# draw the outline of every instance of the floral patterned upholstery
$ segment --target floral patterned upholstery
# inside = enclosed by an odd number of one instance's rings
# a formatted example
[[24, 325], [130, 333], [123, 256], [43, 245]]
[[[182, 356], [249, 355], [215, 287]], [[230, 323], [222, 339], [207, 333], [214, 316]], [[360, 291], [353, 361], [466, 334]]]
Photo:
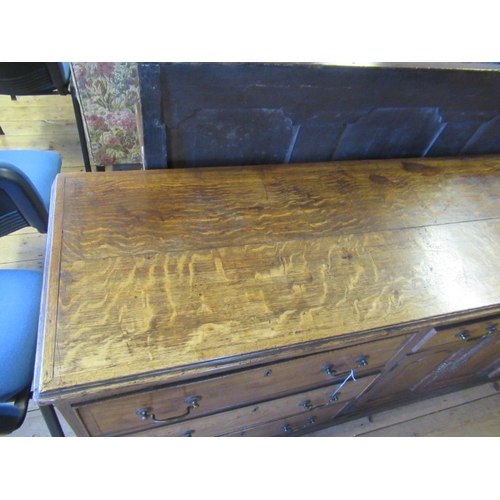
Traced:
[[95, 167], [107, 167], [125, 165], [135, 165], [139, 168], [142, 162], [137, 129], [136, 109], [139, 101], [139, 87], [136, 63], [84, 62], [72, 62], [71, 66], [75, 88], [82, 112], [90, 157]]

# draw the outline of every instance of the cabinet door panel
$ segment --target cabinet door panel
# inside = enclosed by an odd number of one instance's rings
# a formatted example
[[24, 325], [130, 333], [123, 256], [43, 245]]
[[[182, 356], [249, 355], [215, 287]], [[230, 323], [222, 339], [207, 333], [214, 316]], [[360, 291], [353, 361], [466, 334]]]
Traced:
[[498, 316], [489, 316], [482, 319], [442, 326], [429, 330], [391, 370], [361, 403], [359, 407], [366, 408], [404, 399], [415, 395], [458, 386], [462, 384], [475, 382], [488, 375], [500, 362], [500, 341]]
[[410, 354], [404, 357], [382, 381], [381, 379], [379, 388], [374, 388], [373, 393], [368, 394], [366, 399], [362, 402], [360, 406], [375, 406], [405, 398], [408, 394], [419, 390], [423, 380], [438, 366], [453, 354], [453, 350], [443, 348], [441, 349], [428, 351], [421, 353]]
[[489, 338], [485, 338], [479, 341], [471, 341], [471, 348], [465, 348], [456, 353], [453, 357], [442, 365], [439, 365], [432, 375], [423, 384], [426, 389], [432, 390], [465, 383], [478, 381], [487, 376], [489, 371], [494, 369], [500, 361], [500, 336], [494, 336]]

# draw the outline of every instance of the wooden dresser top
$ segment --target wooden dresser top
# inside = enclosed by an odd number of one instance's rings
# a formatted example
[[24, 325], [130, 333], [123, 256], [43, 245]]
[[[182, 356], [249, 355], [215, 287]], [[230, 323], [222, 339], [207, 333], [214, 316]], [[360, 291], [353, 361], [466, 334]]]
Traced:
[[471, 158], [357, 161], [316, 164], [63, 174], [57, 177], [52, 204], [34, 393], [40, 402], [57, 399], [59, 395], [178, 375], [190, 370], [236, 362], [254, 355], [319, 342], [329, 338], [482, 309], [493, 310], [500, 304], [500, 157]]

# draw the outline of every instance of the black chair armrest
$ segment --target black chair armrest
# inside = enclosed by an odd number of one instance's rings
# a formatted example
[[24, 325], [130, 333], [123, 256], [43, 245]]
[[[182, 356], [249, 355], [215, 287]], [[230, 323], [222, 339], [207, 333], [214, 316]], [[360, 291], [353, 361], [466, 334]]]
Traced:
[[29, 180], [16, 171], [11, 169], [12, 168], [7, 162], [0, 162], [0, 190], [3, 190], [17, 208], [21, 215], [25, 218], [29, 225], [33, 227], [42, 233], [46, 233], [48, 224], [48, 212], [44, 204], [39, 195]]

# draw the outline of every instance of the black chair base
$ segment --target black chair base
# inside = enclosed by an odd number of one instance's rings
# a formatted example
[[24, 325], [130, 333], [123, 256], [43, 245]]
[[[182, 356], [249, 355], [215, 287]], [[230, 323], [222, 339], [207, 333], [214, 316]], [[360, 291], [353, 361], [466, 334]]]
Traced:
[[27, 413], [28, 405], [31, 395], [30, 387], [28, 386], [22, 391], [16, 395], [14, 400], [12, 401], [12, 405], [16, 407], [18, 411], [18, 417], [12, 417], [2, 416], [0, 420], [0, 435], [6, 435], [10, 434], [19, 428], [23, 423], [25, 419]]
[[[30, 387], [26, 387], [21, 393], [17, 394], [12, 404], [17, 407], [20, 416], [16, 418], [14, 417], [10, 418], [3, 415], [0, 422], [0, 436], [10, 434], [19, 429], [23, 424], [26, 418], [29, 402], [32, 397], [32, 393]], [[51, 437], [65, 437], [64, 432], [54, 408], [51, 404], [44, 406], [39, 406], [40, 411]]]

